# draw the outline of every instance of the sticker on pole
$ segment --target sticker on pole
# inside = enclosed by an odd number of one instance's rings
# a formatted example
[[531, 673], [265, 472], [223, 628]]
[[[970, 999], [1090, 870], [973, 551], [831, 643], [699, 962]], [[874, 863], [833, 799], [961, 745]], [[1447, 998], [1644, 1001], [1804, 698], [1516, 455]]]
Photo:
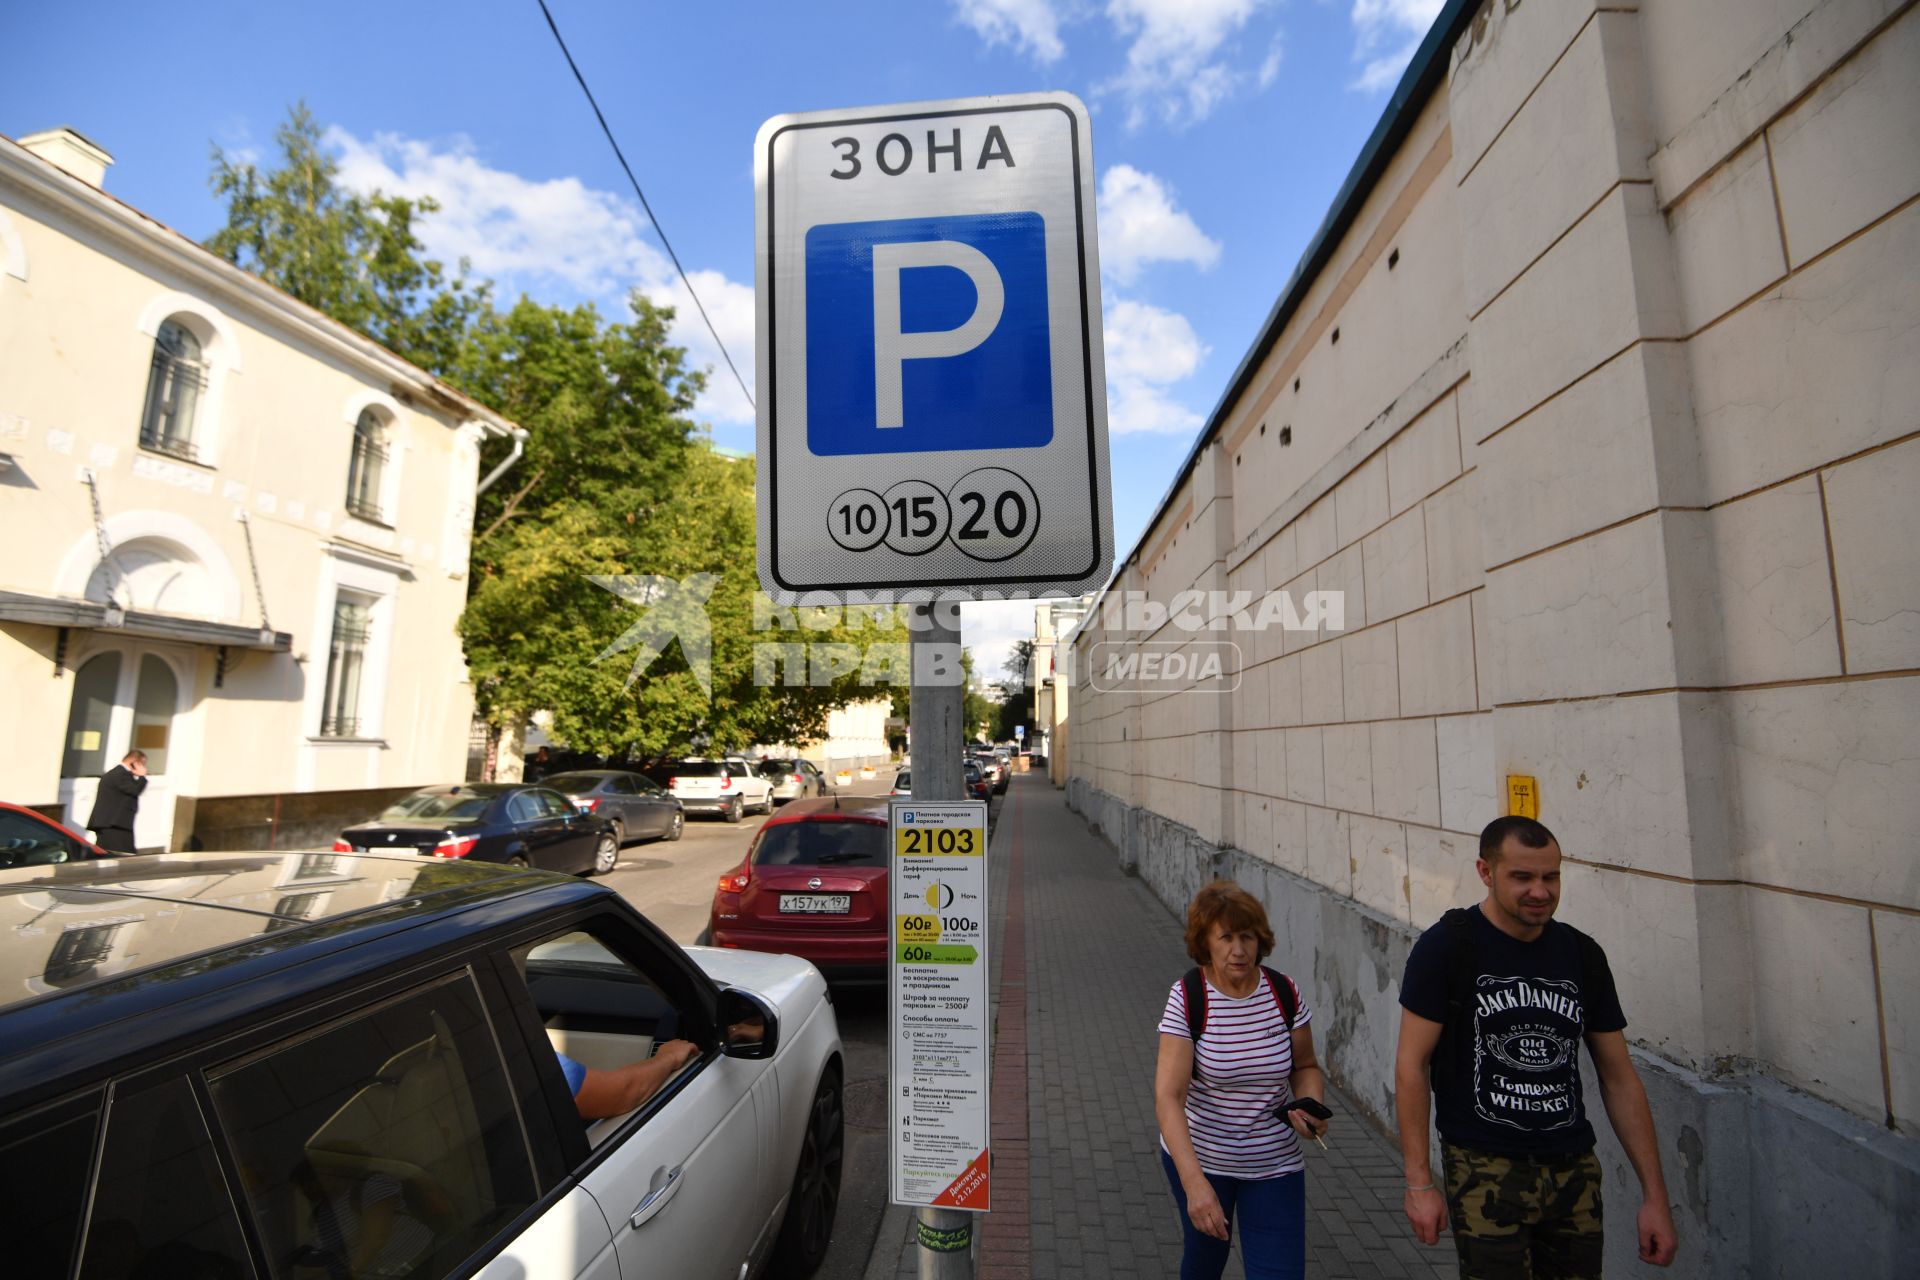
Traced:
[[897, 798], [890, 803], [890, 960], [889, 985], [891, 1202], [982, 1211], [989, 1209], [989, 1072], [987, 806], [982, 802], [921, 802]]
[[1079, 99], [1059, 92], [775, 116], [755, 141], [759, 570], [763, 589], [783, 604], [895, 599], [920, 588], [961, 594], [1081, 592], [1104, 583], [1112, 562], [1112, 526], [1090, 127]]

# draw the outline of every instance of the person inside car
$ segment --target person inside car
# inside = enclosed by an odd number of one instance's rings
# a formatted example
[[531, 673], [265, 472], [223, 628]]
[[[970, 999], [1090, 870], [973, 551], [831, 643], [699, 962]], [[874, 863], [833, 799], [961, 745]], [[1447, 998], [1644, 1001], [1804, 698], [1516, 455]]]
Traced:
[[682, 1068], [699, 1057], [702, 1051], [691, 1041], [676, 1039], [660, 1043], [651, 1057], [611, 1070], [594, 1069], [556, 1050], [556, 1054], [581, 1119], [590, 1121], [621, 1116], [640, 1106]]

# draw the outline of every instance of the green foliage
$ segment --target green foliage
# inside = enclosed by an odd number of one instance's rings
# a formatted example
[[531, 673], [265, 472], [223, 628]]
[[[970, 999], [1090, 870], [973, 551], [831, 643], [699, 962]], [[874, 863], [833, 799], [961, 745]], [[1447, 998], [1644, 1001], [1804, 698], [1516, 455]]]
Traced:
[[213, 148], [212, 190], [228, 202], [228, 224], [207, 240], [206, 248], [363, 334], [438, 377], [456, 373], [471, 326], [491, 312], [490, 285], [470, 283], [464, 265], [451, 277], [442, 264], [426, 257], [414, 223], [439, 208], [433, 200], [352, 192], [337, 185], [338, 165], [323, 148], [320, 128], [303, 103], [295, 105], [276, 134], [281, 165], [264, 174], [251, 162], [232, 160], [218, 145]]
[[[705, 378], [668, 339], [673, 313], [634, 291], [628, 320], [607, 320], [593, 305], [553, 306], [523, 297], [509, 309], [495, 309], [492, 288], [427, 257], [417, 229], [438, 209], [434, 201], [347, 190], [311, 112], [297, 104], [277, 133], [278, 164], [266, 171], [214, 148], [211, 186], [227, 202], [228, 220], [206, 247], [380, 344], [529, 431], [523, 458], [478, 501], [467, 609], [459, 625], [481, 712], [495, 725], [511, 724], [539, 708], [553, 711], [555, 735], [577, 748], [601, 753], [682, 751], [697, 731], [719, 748], [818, 736], [829, 711], [869, 692], [850, 674], [824, 687], [756, 684], [754, 641], [905, 643], [904, 629], [753, 636], [756, 571], [753, 466], [724, 460], [707, 447], [690, 415]], [[629, 684], [632, 655], [601, 656], [641, 615], [590, 578], [653, 575], [679, 580], [703, 571], [721, 575], [707, 608], [712, 620], [712, 701], [676, 645]], [[490, 439], [482, 450], [482, 475], [506, 456], [510, 442]]]

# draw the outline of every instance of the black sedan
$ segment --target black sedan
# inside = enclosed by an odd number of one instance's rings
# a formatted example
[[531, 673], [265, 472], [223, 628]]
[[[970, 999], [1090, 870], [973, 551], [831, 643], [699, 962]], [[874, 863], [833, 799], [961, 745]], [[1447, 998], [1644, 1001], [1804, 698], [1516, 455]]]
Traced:
[[650, 779], [635, 773], [617, 770], [582, 770], [555, 775], [543, 780], [541, 785], [563, 793], [581, 810], [609, 819], [614, 824], [616, 839], [622, 846], [631, 838], [679, 840], [684, 828], [684, 811], [679, 800]]
[[611, 820], [579, 809], [562, 794], [543, 785], [477, 783], [426, 787], [394, 803], [376, 818], [345, 830], [332, 846], [336, 852], [413, 851], [422, 856], [494, 862], [573, 873], [600, 874], [614, 869], [619, 847]]

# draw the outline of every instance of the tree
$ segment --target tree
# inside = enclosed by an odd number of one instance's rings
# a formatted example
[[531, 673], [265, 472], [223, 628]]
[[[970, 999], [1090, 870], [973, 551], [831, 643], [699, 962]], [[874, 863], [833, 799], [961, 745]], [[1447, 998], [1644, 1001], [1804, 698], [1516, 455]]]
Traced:
[[[626, 321], [605, 319], [594, 306], [555, 307], [527, 298], [497, 311], [491, 287], [428, 258], [418, 232], [436, 202], [346, 190], [312, 113], [296, 104], [277, 133], [278, 166], [266, 171], [214, 148], [211, 185], [229, 206], [226, 225], [207, 241], [209, 249], [365, 335], [528, 430], [524, 456], [506, 478], [478, 498], [467, 611], [459, 624], [479, 707], [495, 730], [521, 721], [537, 708], [553, 710], [557, 737], [588, 751], [680, 749], [697, 732], [727, 746], [816, 736], [828, 711], [862, 694], [857, 674], [843, 673], [824, 685], [768, 686], [755, 680], [752, 596], [756, 570], [753, 465], [728, 462], [712, 451], [689, 415], [705, 378], [669, 340], [673, 313], [634, 291]], [[640, 615], [591, 581], [596, 576], [658, 575], [677, 580], [702, 571], [721, 575], [708, 607], [713, 637], [711, 700], [676, 647], [629, 683], [630, 659], [599, 657]], [[839, 628], [804, 636], [812, 642], [905, 640], [904, 631], [858, 634]], [[483, 446], [482, 466], [491, 470], [511, 445], [498, 439]]]
[[[823, 685], [762, 682], [768, 674], [785, 677], [755, 646], [791, 644], [905, 644], [906, 632], [895, 617], [879, 630], [838, 626], [795, 632], [755, 632], [753, 599], [757, 584], [753, 462], [731, 461], [697, 445], [687, 452], [682, 479], [645, 521], [610, 526], [588, 501], [550, 503], [540, 519], [510, 522], [494, 539], [497, 548], [460, 624], [473, 675], [488, 705], [518, 710], [537, 706], [554, 712], [554, 734], [576, 748], [601, 754], [646, 756], [687, 751], [698, 733], [715, 752], [769, 742], [806, 740], [822, 735], [829, 711], [873, 692], [854, 670]], [[698, 681], [685, 653], [676, 644], [634, 679], [629, 652], [602, 656], [643, 614], [589, 579], [645, 573], [680, 580], [705, 572], [719, 576], [703, 610], [711, 628], [711, 696]]]
[[1008, 741], [1014, 738], [1014, 727], [1023, 725], [1032, 728], [1034, 701], [1034, 692], [1030, 684], [1034, 662], [1034, 642], [1030, 638], [1015, 642], [1004, 669], [1009, 678], [1003, 685], [1005, 696], [997, 709], [996, 741]]
[[450, 277], [442, 263], [426, 257], [414, 223], [439, 209], [432, 199], [356, 193], [338, 185], [338, 165], [323, 147], [321, 131], [304, 103], [298, 103], [276, 133], [281, 165], [266, 173], [214, 146], [210, 186], [227, 201], [227, 224], [207, 240], [206, 248], [363, 334], [437, 377], [454, 379], [465, 354], [468, 330], [491, 311], [490, 286], [469, 282], [465, 263]]

